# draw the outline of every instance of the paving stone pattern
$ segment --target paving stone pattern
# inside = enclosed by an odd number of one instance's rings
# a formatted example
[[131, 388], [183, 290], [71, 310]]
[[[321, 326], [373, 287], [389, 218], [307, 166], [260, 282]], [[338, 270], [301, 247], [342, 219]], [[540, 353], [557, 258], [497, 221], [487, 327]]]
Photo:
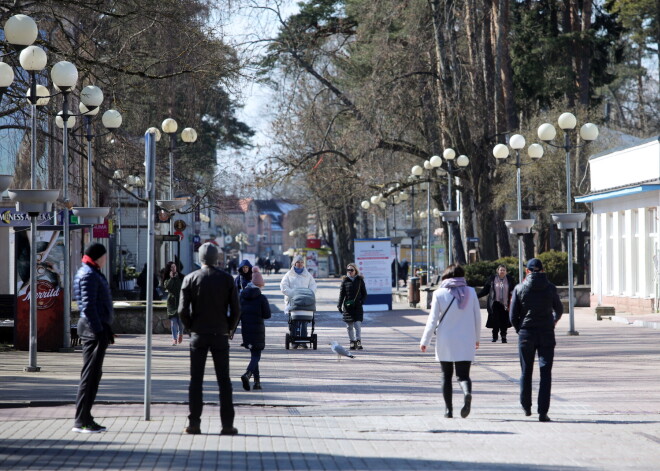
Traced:
[[[440, 387], [440, 370], [432, 355], [419, 352], [418, 345], [427, 312], [396, 304], [394, 312], [366, 314], [363, 330], [364, 351], [356, 352], [356, 358], [338, 361], [328, 345], [333, 339], [347, 344], [347, 333], [335, 307], [339, 280], [323, 280], [319, 283], [317, 325], [319, 350], [284, 350], [286, 322], [277, 288], [279, 277], [267, 276], [266, 293], [276, 311], [267, 326], [267, 345], [261, 364], [263, 391], [243, 391], [239, 378], [248, 362], [250, 352], [240, 347], [239, 335], [232, 343], [231, 360], [238, 437], [220, 436], [217, 388], [208, 364], [201, 435], [185, 436], [189, 363], [186, 343], [172, 348], [168, 335], [153, 336], [151, 421], [144, 420], [144, 335], [122, 335], [108, 352], [97, 403], [93, 410], [96, 420], [109, 428], [106, 433], [86, 435], [71, 433], [75, 394], [81, 365], [80, 353], [38, 353], [39, 373], [24, 373], [28, 352], [0, 352], [0, 470], [72, 470], [77, 469], [132, 470], [493, 470], [497, 471], [660, 470], [660, 378], [657, 367], [660, 350], [660, 330], [610, 321], [596, 321], [592, 308], [576, 309], [577, 337], [567, 336], [568, 318], [559, 323], [550, 415], [553, 423], [539, 423], [536, 414], [526, 418], [518, 405], [518, 363], [515, 332], [509, 333], [510, 344], [490, 343], [490, 330], [482, 329], [482, 344], [472, 369], [474, 396], [470, 418], [445, 419]], [[455, 409], [459, 410], [463, 400], [455, 383]]]

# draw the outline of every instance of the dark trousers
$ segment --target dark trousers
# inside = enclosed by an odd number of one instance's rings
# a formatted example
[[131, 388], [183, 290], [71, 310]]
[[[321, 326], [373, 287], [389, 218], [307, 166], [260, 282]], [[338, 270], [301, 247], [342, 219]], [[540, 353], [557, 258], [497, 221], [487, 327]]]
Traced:
[[229, 372], [229, 341], [227, 335], [215, 334], [204, 334], [192, 333], [190, 343], [191, 378], [189, 388], [189, 426], [200, 426], [203, 406], [203, 383], [206, 359], [210, 350], [214, 364], [216, 378], [219, 389], [220, 415], [222, 428], [229, 428], [233, 426], [234, 418], [234, 412], [232, 388]]
[[102, 374], [102, 368], [105, 355], [108, 345], [108, 340], [106, 336], [101, 334], [99, 339], [83, 339], [82, 349], [83, 364], [79, 386], [76, 401], [76, 410], [74, 426], [79, 427], [87, 426], [91, 425], [94, 420], [91, 411], [93, 405], [97, 394]]
[[540, 414], [547, 414], [550, 404], [553, 358], [554, 360], [555, 335], [553, 330], [531, 330], [521, 329], [519, 332], [519, 354], [522, 374], [520, 380], [520, 402], [524, 409], [531, 409], [532, 405], [532, 377], [534, 366], [535, 355], [538, 354], [540, 373], [540, 381], [538, 397], [538, 407], [537, 412]]
[[449, 362], [441, 361], [441, 369], [443, 374], [442, 383], [443, 397], [447, 408], [452, 408], [452, 379], [455, 367], [457, 377], [459, 382], [468, 382], [468, 391], [471, 391], [471, 380], [469, 376], [471, 362], [469, 361]]
[[250, 362], [247, 367], [247, 371], [252, 372], [256, 380], [260, 377], [259, 370], [259, 363], [261, 356], [262, 349], [250, 348], [251, 356]]

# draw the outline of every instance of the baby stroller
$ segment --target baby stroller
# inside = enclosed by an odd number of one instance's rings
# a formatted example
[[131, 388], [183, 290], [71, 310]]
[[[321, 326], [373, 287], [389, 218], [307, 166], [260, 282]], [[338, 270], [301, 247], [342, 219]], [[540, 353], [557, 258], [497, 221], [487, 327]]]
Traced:
[[[310, 344], [315, 351], [317, 348], [317, 336], [314, 332], [314, 328], [315, 324], [314, 320], [315, 308], [315, 294], [311, 289], [305, 288], [295, 288], [289, 298], [288, 305], [289, 315], [288, 320], [290, 332], [286, 334], [285, 341], [285, 348], [288, 350], [292, 344], [294, 347]], [[304, 335], [307, 326], [311, 321], [311, 331], [309, 335]]]

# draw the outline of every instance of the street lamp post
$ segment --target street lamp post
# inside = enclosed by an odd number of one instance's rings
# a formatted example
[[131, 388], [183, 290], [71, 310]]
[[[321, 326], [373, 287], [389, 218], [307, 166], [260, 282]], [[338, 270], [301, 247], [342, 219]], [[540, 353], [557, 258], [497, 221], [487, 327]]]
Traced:
[[[571, 135], [577, 124], [577, 118], [572, 113], [562, 113], [558, 119], [559, 126], [564, 132], [564, 141], [563, 145], [553, 143], [557, 131], [551, 123], [545, 123], [539, 126], [537, 134], [540, 140], [553, 147], [564, 149], [565, 153], [566, 183], [566, 202], [567, 212], [552, 214], [553, 220], [557, 223], [559, 230], [566, 230], [568, 255], [569, 313], [569, 328], [568, 335], [580, 335], [575, 329], [574, 315], [573, 270], [573, 231], [577, 229], [586, 216], [586, 213], [572, 213], [570, 157], [572, 150], [582, 147], [587, 144], [572, 144]], [[587, 143], [596, 139], [599, 133], [597, 126], [591, 123], [586, 123], [579, 129], [579, 136]]]
[[63, 216], [64, 248], [64, 275], [63, 280], [64, 302], [64, 343], [65, 349], [70, 343], [70, 315], [71, 311], [70, 266], [70, 218], [69, 211], [72, 205], [69, 199], [68, 187], [69, 181], [68, 130], [75, 125], [75, 117], [69, 114], [68, 103], [69, 95], [76, 85], [78, 78], [78, 72], [74, 64], [67, 61], [60, 61], [54, 65], [51, 71], [51, 79], [56, 88], [62, 92], [63, 101], [62, 110], [56, 119], [57, 125], [63, 129], [63, 201], [64, 205]]
[[[439, 214], [444, 222], [446, 222], [448, 226], [448, 264], [450, 265], [454, 263], [453, 250], [453, 246], [452, 223], [458, 223], [460, 216], [460, 211], [453, 211], [453, 191], [452, 187], [454, 176], [454, 172], [466, 167], [469, 163], [469, 158], [465, 155], [461, 155], [456, 158], [456, 153], [452, 148], [448, 148], [443, 151], [443, 157], [447, 163], [447, 173], [448, 181], [447, 185], [448, 197], [448, 211], [440, 211]], [[455, 159], [458, 169], [454, 168], [453, 163]]]
[[[48, 211], [59, 194], [59, 190], [37, 190], [37, 121], [36, 117], [37, 107], [47, 104], [49, 99], [49, 94], [46, 88], [36, 83], [36, 73], [44, 69], [47, 64], [47, 55], [40, 47], [32, 45], [38, 36], [38, 27], [32, 18], [26, 15], [16, 15], [9, 18], [5, 24], [4, 33], [5, 39], [16, 51], [20, 51], [19, 60], [20, 65], [30, 75], [30, 85], [27, 96], [31, 106], [31, 190], [9, 190], [9, 196], [16, 204], [17, 210], [27, 212], [30, 218], [30, 269], [29, 288], [30, 292], [29, 321], [29, 361], [28, 366], [23, 369], [27, 372], [37, 372], [41, 369], [37, 365], [37, 252], [36, 248], [37, 218], [41, 212]], [[4, 63], [0, 70], [1, 94], [12, 84], [14, 77], [13, 69]], [[11, 181], [5, 181], [7, 188]]]
[[[163, 132], [169, 135], [169, 189], [169, 200], [174, 200], [174, 191], [173, 186], [174, 176], [174, 153], [176, 146], [176, 134], [178, 127], [178, 123], [173, 118], [166, 118], [161, 124], [161, 128]], [[184, 143], [192, 143], [196, 141], [197, 137], [197, 132], [192, 128], [184, 128], [181, 133], [181, 138]], [[170, 260], [174, 260], [173, 247], [170, 242], [169, 251]], [[171, 235], [173, 232], [173, 221], [170, 217], [169, 224], [169, 231]], [[156, 138], [156, 140], [159, 140], [159, 132]]]
[[[516, 177], [517, 203], [517, 221], [522, 221], [521, 171], [521, 166], [526, 165], [521, 162], [520, 151], [525, 145], [525, 138], [519, 134], [513, 134], [509, 140], [509, 146], [515, 150], [516, 160], [514, 164], [517, 170]], [[518, 237], [519, 283], [524, 279], [523, 258], [524, 258], [522, 236], [525, 232], [520, 233], [516, 233]], [[509, 155], [509, 148], [504, 144], [497, 144], [493, 149], [493, 154], [496, 159], [505, 161]], [[543, 155], [543, 147], [535, 143], [529, 146], [528, 151], [528, 156], [537, 162]], [[521, 226], [519, 222], [516, 226], [522, 229], [527, 226]]]

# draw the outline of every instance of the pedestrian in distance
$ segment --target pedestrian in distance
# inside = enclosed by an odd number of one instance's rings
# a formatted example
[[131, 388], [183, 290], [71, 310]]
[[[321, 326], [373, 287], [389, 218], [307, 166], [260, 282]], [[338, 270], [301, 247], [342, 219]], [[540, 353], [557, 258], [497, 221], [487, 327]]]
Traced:
[[209, 350], [212, 356], [219, 392], [221, 428], [221, 435], [235, 435], [239, 432], [233, 425], [235, 414], [229, 368], [229, 340], [232, 339], [240, 318], [240, 308], [237, 289], [231, 276], [216, 267], [218, 259], [218, 248], [209, 242], [199, 247], [199, 256], [202, 267], [186, 276], [183, 280], [178, 312], [185, 328], [191, 332], [190, 347], [190, 363], [189, 408], [188, 425], [184, 431], [189, 434], [200, 434], [201, 417], [203, 406], [203, 384], [205, 365]]
[[238, 267], [238, 274], [235, 279], [235, 283], [237, 288], [239, 292], [243, 290], [252, 279], [252, 272], [253, 268], [249, 260], [245, 259], [241, 261]]
[[464, 276], [464, 269], [459, 264], [451, 265], [443, 272], [440, 285], [433, 295], [431, 308], [420, 344], [420, 350], [425, 353], [435, 331], [436, 343], [435, 348], [436, 358], [440, 363], [443, 376], [442, 383], [443, 396], [446, 407], [445, 418], [453, 418], [452, 380], [454, 369], [464, 396], [464, 405], [461, 411], [461, 417], [466, 418], [470, 414], [472, 397], [472, 385], [470, 377], [470, 368], [480, 341], [481, 317], [479, 303], [475, 290], [467, 285]]
[[343, 321], [346, 323], [350, 344], [350, 350], [362, 350], [363, 346], [361, 340], [361, 327], [363, 320], [363, 305], [367, 295], [366, 285], [363, 277], [354, 263], [348, 263], [346, 270], [346, 274], [342, 279], [340, 287], [339, 298], [337, 307], [342, 316]]
[[[305, 262], [302, 256], [297, 255], [293, 258], [291, 268], [283, 277], [280, 283], [280, 289], [284, 296], [284, 302], [285, 306], [284, 313], [288, 316], [290, 312], [289, 302], [289, 298], [292, 294], [293, 290], [297, 288], [306, 288], [316, 292], [316, 283], [312, 275], [305, 267]], [[307, 322], [300, 320], [292, 320], [289, 324], [290, 333], [291, 337], [307, 337]], [[303, 344], [303, 348], [307, 348], [307, 344]], [[298, 343], [293, 347], [298, 349]]]
[[521, 367], [520, 390], [520, 402], [526, 416], [531, 416], [532, 398], [532, 376], [535, 358], [538, 353], [540, 377], [537, 410], [540, 422], [551, 422], [548, 412], [550, 404], [553, 360], [556, 343], [554, 329], [563, 312], [563, 306], [557, 292], [556, 286], [549, 282], [543, 268], [542, 262], [538, 259], [532, 258], [526, 263], [526, 276], [522, 283], [516, 285], [513, 292], [510, 309], [510, 321], [519, 336], [519, 354]]
[[496, 273], [489, 278], [483, 288], [477, 295], [479, 298], [488, 295], [487, 302], [487, 309], [488, 315], [486, 327], [492, 329], [492, 342], [497, 342], [499, 333], [502, 343], [507, 343], [507, 330], [511, 325], [509, 317], [509, 309], [511, 294], [516, 284], [513, 278], [507, 273], [507, 269], [505, 265], [501, 264], [496, 268]]
[[250, 351], [251, 359], [241, 379], [244, 390], [250, 391], [250, 378], [254, 380], [253, 390], [261, 390], [259, 363], [262, 352], [265, 348], [265, 325], [264, 320], [272, 317], [267, 297], [260, 291], [265, 285], [263, 277], [257, 266], [253, 270], [252, 280], [240, 294], [242, 346]]
[[114, 334], [111, 327], [113, 320], [113, 310], [111, 293], [107, 280], [101, 271], [107, 260], [106, 248], [101, 243], [92, 243], [85, 250], [81, 266], [75, 276], [73, 286], [74, 296], [78, 304], [80, 316], [77, 326], [77, 331], [82, 343], [82, 352], [83, 364], [79, 386], [76, 399], [76, 411], [73, 432], [84, 433], [97, 433], [106, 431], [106, 427], [95, 422], [91, 412], [98, 390], [102, 374], [102, 370], [105, 354], [109, 344], [114, 344]]
[[173, 346], [182, 343], [183, 337], [183, 326], [178, 314], [178, 308], [181, 288], [183, 280], [183, 275], [178, 272], [177, 264], [171, 261], [166, 264], [164, 274], [163, 285], [167, 293], [167, 312], [170, 322]]
[[[147, 300], [147, 279], [148, 273], [147, 264], [145, 263], [142, 270], [138, 276], [136, 283], [140, 289], [139, 296], [140, 300]], [[159, 286], [159, 282], [158, 277], [155, 272], [153, 275], [153, 300], [160, 300], [161, 298], [160, 293], [158, 292]]]

